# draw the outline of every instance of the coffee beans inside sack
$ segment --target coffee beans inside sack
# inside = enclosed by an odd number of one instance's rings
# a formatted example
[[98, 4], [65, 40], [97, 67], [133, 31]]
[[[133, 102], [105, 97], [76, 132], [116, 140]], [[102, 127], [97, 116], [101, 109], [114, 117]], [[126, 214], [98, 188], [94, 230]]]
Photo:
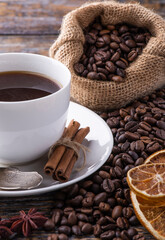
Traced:
[[103, 1], [84, 4], [79, 8], [67, 14], [64, 18], [62, 23], [61, 32], [58, 38], [50, 49], [50, 56], [60, 61], [66, 65], [71, 72], [72, 77], [71, 86], [71, 95], [73, 100], [93, 110], [98, 111], [118, 109], [141, 97], [151, 94], [155, 90], [160, 88], [165, 85], [165, 20], [150, 10], [145, 8], [139, 4], [120, 3], [112, 1]]
[[77, 74], [83, 77], [95, 80], [112, 81], [119, 83], [123, 81], [126, 75], [125, 69], [142, 53], [142, 49], [145, 47], [151, 36], [148, 30], [144, 28], [139, 28], [128, 24], [106, 25], [106, 26], [102, 24], [100, 18], [97, 18], [88, 28], [84, 30], [85, 40], [84, 48], [84, 52], [79, 62], [74, 65], [74, 69]]

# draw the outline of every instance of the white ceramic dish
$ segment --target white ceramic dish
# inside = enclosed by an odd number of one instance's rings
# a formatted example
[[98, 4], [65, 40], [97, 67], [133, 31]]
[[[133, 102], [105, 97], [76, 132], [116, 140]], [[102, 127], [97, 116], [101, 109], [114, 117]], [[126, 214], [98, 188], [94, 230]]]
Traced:
[[[0, 196], [14, 197], [19, 196], [35, 195], [44, 193], [62, 188], [68, 186], [81, 180], [85, 178], [93, 173], [101, 167], [105, 162], [110, 154], [112, 150], [113, 144], [113, 136], [110, 129], [104, 121], [96, 114], [92, 111], [76, 103], [70, 102], [68, 115], [67, 124], [73, 119], [80, 122], [82, 128], [83, 127], [90, 126], [90, 132], [84, 140], [83, 144], [89, 148], [90, 152], [87, 152], [87, 159], [86, 163], [85, 168], [80, 171], [73, 170], [71, 177], [69, 181], [65, 183], [61, 183], [54, 181], [51, 177], [44, 174], [43, 169], [47, 159], [44, 157], [40, 159], [27, 164], [23, 166], [19, 166], [18, 168], [23, 171], [36, 171], [40, 173], [43, 177], [43, 181], [41, 185], [34, 189], [29, 190], [9, 191], [0, 191]], [[82, 154], [76, 163], [74, 168], [81, 167], [83, 159]]]

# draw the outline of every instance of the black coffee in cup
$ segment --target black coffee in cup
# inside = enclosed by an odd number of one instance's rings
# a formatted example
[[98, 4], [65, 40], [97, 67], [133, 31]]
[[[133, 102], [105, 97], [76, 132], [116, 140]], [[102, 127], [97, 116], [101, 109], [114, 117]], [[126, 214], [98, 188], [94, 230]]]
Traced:
[[58, 91], [61, 87], [59, 84], [43, 75], [42, 75], [35, 73], [20, 71], [11, 71], [9, 72], [4, 72], [0, 73], [0, 101], [8, 102], [23, 101], [35, 99], [47, 96]]

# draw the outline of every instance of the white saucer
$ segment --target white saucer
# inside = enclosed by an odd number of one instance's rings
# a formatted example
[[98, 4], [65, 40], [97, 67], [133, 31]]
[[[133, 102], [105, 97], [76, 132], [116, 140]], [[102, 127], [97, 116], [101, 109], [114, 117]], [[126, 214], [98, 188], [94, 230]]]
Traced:
[[[110, 129], [103, 119], [95, 113], [87, 108], [75, 103], [71, 102], [70, 103], [68, 115], [67, 124], [73, 119], [79, 122], [81, 127], [85, 127], [90, 126], [90, 132], [84, 140], [83, 143], [85, 146], [89, 148], [90, 152], [87, 152], [86, 159], [86, 164], [84, 168], [79, 172], [73, 169], [70, 180], [68, 182], [62, 183], [55, 181], [49, 176], [45, 175], [43, 168], [48, 158], [45, 157], [33, 162], [17, 167], [22, 171], [36, 171], [40, 173], [43, 177], [43, 181], [40, 186], [34, 189], [27, 190], [7, 191], [0, 191], [0, 196], [5, 196], [12, 197], [21, 196], [34, 195], [41, 194], [59, 189], [68, 186], [81, 180], [85, 178], [93, 173], [101, 167], [105, 162], [110, 154], [112, 150], [113, 144], [113, 137]], [[78, 168], [78, 167], [82, 166], [83, 157], [81, 155], [76, 163], [74, 168]]]

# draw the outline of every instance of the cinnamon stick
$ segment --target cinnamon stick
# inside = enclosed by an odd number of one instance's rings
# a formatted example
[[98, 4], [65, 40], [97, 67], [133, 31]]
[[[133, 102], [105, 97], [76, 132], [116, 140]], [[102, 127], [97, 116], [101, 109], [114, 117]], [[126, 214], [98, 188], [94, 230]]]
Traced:
[[[63, 156], [62, 157], [61, 161], [60, 161], [58, 166], [53, 175], [53, 178], [59, 180], [61, 182], [69, 181], [68, 180], [72, 171], [74, 165], [77, 159], [77, 157], [74, 150], [70, 148], [68, 148], [65, 152]], [[89, 127], [85, 127], [87, 128], [82, 128], [78, 131], [73, 139], [73, 141], [77, 142], [81, 144], [88, 133], [89, 133], [90, 129]]]
[[[49, 159], [44, 168], [44, 172], [48, 175], [53, 175], [53, 174], [57, 167], [66, 149], [66, 146], [62, 145], [60, 145], [56, 147], [55, 150]], [[76, 121], [72, 120], [69, 124], [68, 128], [66, 130], [63, 135], [63, 137], [67, 138], [71, 140], [74, 136], [78, 130], [80, 126], [80, 123]]]

